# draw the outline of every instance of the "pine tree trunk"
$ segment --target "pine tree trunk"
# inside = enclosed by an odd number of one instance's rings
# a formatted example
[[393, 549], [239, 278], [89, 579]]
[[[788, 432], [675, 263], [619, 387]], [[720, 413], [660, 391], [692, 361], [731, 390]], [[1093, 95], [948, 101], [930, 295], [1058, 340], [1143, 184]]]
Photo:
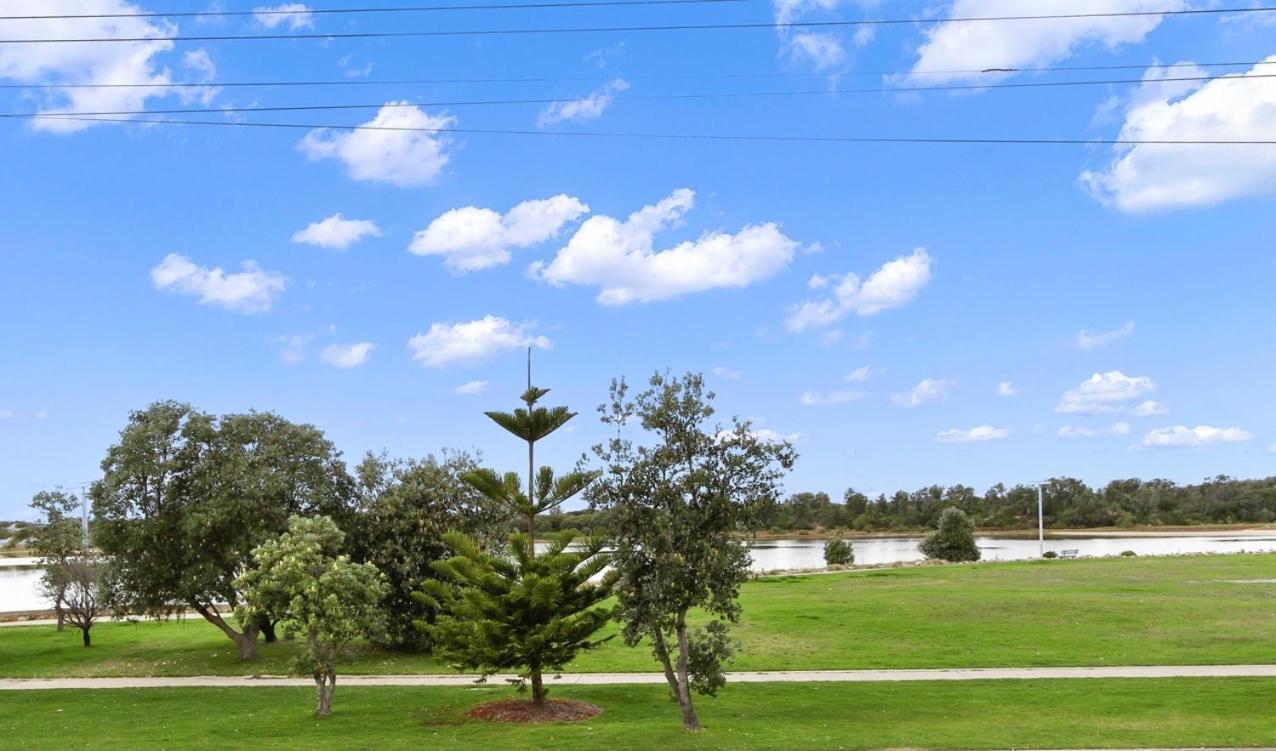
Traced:
[[540, 668], [533, 668], [530, 672], [533, 696], [533, 703], [537, 706], [543, 706], [546, 698], [546, 692], [543, 683], [543, 677]]
[[679, 652], [677, 666], [677, 697], [682, 710], [684, 731], [701, 731], [702, 727], [694, 708], [690, 691], [688, 669], [689, 644], [688, 643], [684, 612], [679, 614], [676, 626], [676, 631]]

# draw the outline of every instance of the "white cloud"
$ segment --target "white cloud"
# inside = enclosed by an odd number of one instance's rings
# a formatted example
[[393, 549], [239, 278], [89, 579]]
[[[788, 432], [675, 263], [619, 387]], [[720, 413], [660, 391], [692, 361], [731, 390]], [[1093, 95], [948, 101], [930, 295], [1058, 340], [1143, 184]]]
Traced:
[[927, 403], [945, 398], [952, 385], [949, 380], [927, 378], [920, 381], [914, 388], [907, 392], [894, 394], [891, 399], [896, 404], [910, 408], [920, 406]]
[[486, 380], [472, 380], [461, 385], [455, 388], [454, 392], [461, 395], [472, 395], [482, 393], [488, 390], [489, 384]]
[[799, 401], [805, 406], [824, 406], [849, 403], [863, 399], [867, 395], [862, 392], [851, 390], [836, 390], [828, 392], [807, 391], [801, 394]]
[[832, 34], [806, 31], [791, 33], [787, 40], [789, 55], [795, 62], [807, 63], [816, 70], [828, 70], [846, 61], [847, 54], [840, 40]]
[[[131, 111], [144, 110], [149, 99], [181, 92], [162, 87], [173, 82], [169, 70], [156, 58], [174, 49], [174, 43], [165, 39], [177, 33], [176, 25], [155, 18], [120, 18], [4, 20], [4, 38], [145, 38], [149, 41], [84, 44], [0, 44], [0, 78], [21, 84], [100, 84], [124, 82], [146, 84], [138, 87], [45, 89], [31, 92], [38, 113]], [[56, 4], [57, 14], [139, 14], [146, 9], [124, 0], [73, 0]], [[86, 120], [36, 118], [30, 121], [32, 129], [64, 133], [79, 131], [96, 124]], [[4, 4], [5, 15], [48, 15], [52, 10], [49, 0], [11, 0]]]
[[1129, 321], [1116, 329], [1108, 331], [1091, 333], [1084, 329], [1079, 332], [1076, 338], [1076, 346], [1083, 350], [1091, 350], [1103, 347], [1113, 343], [1130, 335], [1136, 330], [1134, 321]]
[[424, 185], [434, 180], [450, 160], [452, 140], [444, 133], [437, 132], [455, 126], [456, 118], [445, 114], [431, 115], [405, 102], [390, 102], [379, 110], [375, 118], [362, 126], [368, 129], [341, 132], [323, 128], [310, 131], [296, 146], [310, 160], [337, 158], [344, 162], [351, 178], [362, 181], [382, 182], [401, 187]]
[[[956, 22], [939, 24], [927, 30], [914, 67], [914, 77], [930, 83], [957, 80], [987, 80], [990, 76], [975, 71], [993, 68], [1021, 68], [1038, 67], [1066, 59], [1085, 45], [1100, 45], [1109, 49], [1140, 41], [1162, 22], [1159, 16], [1110, 16], [1087, 18], [1071, 18], [970, 23]], [[1182, 9], [1187, 0], [1036, 0], [1027, 8], [1021, 0], [955, 0], [944, 15], [957, 17], [1107, 13]], [[953, 71], [971, 71], [919, 76], [920, 71]]]
[[501, 352], [529, 347], [545, 349], [551, 346], [550, 340], [544, 336], [528, 333], [534, 324], [528, 322], [514, 324], [504, 318], [488, 315], [481, 319], [457, 323], [434, 323], [427, 332], [416, 335], [409, 340], [408, 345], [412, 358], [427, 367], [436, 368], [456, 364], [472, 364], [492, 358]]
[[785, 442], [790, 443], [795, 443], [799, 441], [802, 434], [798, 432], [783, 434], [768, 428], [758, 428], [750, 431], [750, 433], [758, 442], [776, 444]]
[[742, 377], [743, 373], [739, 370], [735, 370], [722, 366], [717, 366], [712, 369], [712, 373], [717, 376], [731, 380], [736, 380]]
[[[1115, 147], [1112, 161], [1100, 170], [1082, 172], [1080, 181], [1098, 200], [1123, 212], [1135, 212], [1207, 206], [1238, 198], [1276, 193], [1276, 150], [1267, 145], [1206, 146], [1166, 143]], [[1166, 91], [1156, 80], [1163, 74], [1153, 68], [1146, 86], [1159, 94], [1140, 96], [1131, 104], [1118, 139], [1158, 141], [1193, 140], [1247, 141], [1276, 139], [1276, 88], [1258, 74], [1270, 74], [1272, 65], [1257, 65], [1248, 72], [1215, 78], [1183, 97], [1181, 90]], [[1267, 63], [1276, 62], [1276, 55], [1266, 58]]]
[[548, 198], [521, 202], [503, 215], [493, 210], [471, 206], [449, 210], [433, 220], [426, 228], [416, 233], [408, 248], [415, 255], [441, 255], [447, 267], [458, 272], [468, 272], [506, 264], [511, 258], [510, 249], [530, 247], [557, 236], [563, 226], [589, 212], [589, 207], [577, 198], [562, 194]]
[[258, 313], [270, 310], [275, 300], [287, 288], [288, 278], [281, 273], [264, 271], [253, 260], [242, 263], [243, 272], [227, 273], [220, 267], [211, 268], [199, 266], [186, 257], [178, 254], [169, 254], [149, 272], [155, 288], [197, 296], [201, 304], [213, 304], [242, 313]]
[[280, 353], [280, 360], [286, 364], [294, 365], [303, 361], [306, 357], [306, 346], [315, 338], [313, 334], [296, 334], [277, 337], [284, 346]]
[[349, 344], [333, 344], [323, 348], [319, 358], [324, 362], [335, 367], [345, 369], [356, 367], [365, 363], [375, 345], [370, 342], [360, 342]]
[[628, 82], [618, 78], [609, 82], [602, 88], [582, 98], [555, 102], [547, 106], [538, 116], [537, 125], [542, 128], [565, 122], [584, 122], [598, 119], [612, 102], [616, 95], [630, 88]]
[[1057, 435], [1061, 438], [1100, 438], [1124, 436], [1129, 434], [1131, 427], [1127, 422], [1117, 422], [1110, 426], [1095, 428], [1089, 428], [1081, 426], [1066, 425], [1060, 428]]
[[1019, 391], [1014, 387], [1012, 382], [1008, 381], [1003, 381], [998, 384], [997, 393], [999, 396], [1008, 397], [1018, 395]]
[[1112, 413], [1124, 411], [1130, 403], [1156, 390], [1156, 384], [1147, 376], [1131, 377], [1115, 370], [1104, 373], [1095, 373], [1077, 387], [1064, 393], [1054, 411], [1064, 414], [1091, 414]]
[[918, 248], [910, 255], [900, 257], [886, 263], [862, 282], [858, 276], [852, 273], [832, 278], [838, 281], [831, 298], [807, 301], [793, 307], [785, 323], [788, 330], [798, 332], [813, 327], [830, 325], [853, 313], [862, 316], [867, 316], [904, 305], [913, 300], [931, 278], [931, 259], [925, 248]]
[[1169, 410], [1167, 406], [1162, 403], [1152, 400], [1145, 400], [1131, 409], [1131, 414], [1142, 417], [1145, 416], [1152, 416], [1166, 414]]
[[985, 425], [966, 429], [952, 429], [939, 432], [934, 439], [937, 443], [962, 443], [983, 442], [1007, 438], [1011, 433], [1010, 428], [999, 428]]
[[312, 223], [292, 236], [293, 243], [306, 244], [329, 249], [343, 250], [366, 237], [380, 237], [382, 232], [376, 223], [370, 220], [353, 220], [344, 218], [340, 212], [320, 221]]
[[1249, 441], [1251, 436], [1247, 431], [1234, 427], [1221, 428], [1205, 425], [1201, 425], [1191, 428], [1181, 425], [1153, 430], [1146, 434], [1140, 443], [1141, 447], [1150, 448], [1193, 447], [1221, 443], [1235, 443]]
[[873, 368], [869, 365], [865, 365], [847, 374], [844, 380], [847, 382], [863, 382], [869, 379], [873, 373]]
[[293, 2], [274, 6], [260, 6], [253, 9], [255, 21], [263, 27], [271, 29], [284, 25], [293, 31], [308, 28], [314, 28], [314, 18], [310, 8], [306, 4]]
[[691, 293], [720, 288], [740, 288], [769, 277], [788, 266], [799, 244], [783, 234], [775, 223], [746, 226], [737, 233], [709, 232], [665, 250], [654, 250], [654, 235], [682, 218], [694, 205], [694, 192], [683, 187], [658, 203], [641, 208], [623, 221], [604, 215], [595, 215], [586, 220], [550, 263], [535, 262], [529, 269], [531, 276], [558, 286], [567, 283], [599, 285], [598, 303], [609, 305], [657, 301]]

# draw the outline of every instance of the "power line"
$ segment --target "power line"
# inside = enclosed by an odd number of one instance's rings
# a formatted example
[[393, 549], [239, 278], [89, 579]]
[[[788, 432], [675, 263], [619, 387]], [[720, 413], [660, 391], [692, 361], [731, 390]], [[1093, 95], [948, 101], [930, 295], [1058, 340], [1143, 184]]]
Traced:
[[[402, 101], [389, 102], [192, 108], [109, 111], [79, 111], [36, 113], [0, 113], [0, 119], [28, 119], [52, 114], [80, 117], [151, 115], [175, 115], [223, 113], [328, 111], [418, 107], [442, 107], [553, 104], [571, 100], [563, 97], [543, 98], [509, 98], [470, 100]], [[940, 85], [936, 86], [915, 86], [745, 92], [711, 92], [672, 94], [626, 95], [617, 101], [662, 101], [817, 96], [843, 94], [911, 93], [1000, 89], [1026, 89], [1145, 83], [1145, 78], [1099, 80]], [[1276, 73], [1221, 77], [1201, 76], [1167, 77], [1154, 80], [1158, 82], [1247, 81], [1276, 78]]]
[[[245, 87], [318, 87], [326, 86], [349, 87], [462, 84], [556, 83], [561, 82], [603, 82], [617, 77], [534, 76], [530, 77], [454, 78], [435, 78], [384, 80], [347, 79], [325, 80], [277, 80], [188, 83], [0, 83], [0, 89], [87, 89], [142, 88], [152, 89], [213, 87], [218, 88]], [[1187, 67], [1208, 68], [1276, 65], [1276, 59], [1224, 62], [1186, 62], [1159, 64], [1126, 64], [1021, 68], [941, 69], [906, 71], [851, 71], [841, 75], [864, 76], [971, 75], [982, 74], [1072, 72], [1143, 70], [1150, 68], [1174, 69]], [[728, 74], [696, 74], [623, 76], [627, 80], [730, 80], [827, 78], [827, 73], [788, 73], [759, 72]]]
[[1245, 139], [1237, 140], [1215, 139], [1121, 139], [960, 137], [837, 136], [660, 133], [656, 132], [562, 131], [551, 131], [524, 129], [434, 128], [399, 126], [388, 126], [189, 120], [134, 119], [59, 115], [50, 114], [37, 116], [42, 118], [89, 122], [106, 122], [292, 129], [326, 129], [352, 131], [416, 132], [442, 134], [542, 136], [593, 138], [805, 143], [973, 145], [1099, 145], [1122, 146], [1153, 145], [1232, 146], [1276, 145], [1276, 140]]
[[748, 2], [752, 0], [582, 0], [578, 2], [544, 2], [489, 4], [425, 5], [389, 7], [314, 9], [299, 10], [269, 9], [228, 11], [218, 10], [162, 12], [17, 15], [0, 15], [0, 21], [64, 20], [89, 19], [239, 17], [358, 14], [414, 13], [444, 11], [562, 8], [709, 4]]
[[233, 34], [111, 37], [0, 39], [0, 44], [65, 43], [128, 43], [170, 41], [186, 42], [392, 38], [425, 38], [481, 36], [544, 35], [585, 33], [776, 29], [958, 23], [1141, 17], [1191, 16], [1275, 12], [1276, 7], [1261, 6], [1237, 8], [1210, 8], [1175, 10], [1078, 13], [1066, 14], [872, 19], [818, 21], [719, 23], [576, 27], [561, 27], [443, 30], [391, 31], [238, 35]]

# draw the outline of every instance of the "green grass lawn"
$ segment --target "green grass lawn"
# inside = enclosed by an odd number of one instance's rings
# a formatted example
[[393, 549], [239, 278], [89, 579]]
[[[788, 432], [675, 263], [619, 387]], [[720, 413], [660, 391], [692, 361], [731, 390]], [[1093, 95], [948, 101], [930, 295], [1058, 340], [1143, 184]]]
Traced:
[[578, 687], [556, 690], [553, 695], [595, 702], [605, 709], [599, 717], [572, 725], [520, 726], [489, 724], [465, 719], [465, 710], [483, 700], [511, 695], [507, 688], [338, 688], [331, 718], [313, 718], [313, 691], [297, 688], [177, 689], [0, 692], [0, 734], [6, 747], [25, 749], [160, 749], [245, 748], [274, 749], [555, 749], [733, 749], [990, 748], [1113, 748], [1271, 745], [1276, 738], [1276, 718], [1271, 711], [1276, 681], [1261, 679], [1154, 679], [1150, 680], [1079, 680], [885, 684], [744, 684], [727, 687], [719, 698], [698, 700], [705, 731], [694, 736], [681, 732], [678, 710], [661, 687]]
[[[769, 578], [748, 583], [742, 592], [744, 620], [734, 632], [744, 645], [735, 670], [793, 669], [1267, 663], [1276, 656], [1276, 585], [1245, 580], [1276, 580], [1276, 554], [1008, 563], [895, 569], [829, 575]], [[295, 644], [263, 645], [263, 659], [247, 665], [236, 661], [232, 643], [212, 626], [198, 619], [179, 623], [102, 624], [94, 630], [94, 647], [83, 649], [75, 632], [57, 633], [51, 626], [0, 628], [0, 675], [9, 677], [252, 674], [283, 674]], [[366, 648], [343, 671], [363, 674], [436, 672], [444, 669], [427, 657]], [[656, 669], [647, 649], [626, 647], [617, 640], [573, 664], [576, 671], [648, 671]]]

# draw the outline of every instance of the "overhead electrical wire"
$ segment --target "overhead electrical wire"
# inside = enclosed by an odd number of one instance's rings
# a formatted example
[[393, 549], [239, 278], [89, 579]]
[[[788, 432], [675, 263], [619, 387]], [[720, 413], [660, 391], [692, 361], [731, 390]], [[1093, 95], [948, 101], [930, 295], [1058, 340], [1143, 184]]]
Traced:
[[[549, 105], [572, 100], [564, 97], [540, 97], [536, 98], [509, 98], [470, 100], [398, 101], [389, 102], [216, 107], [134, 110], [25, 113], [0, 112], [0, 119], [27, 119], [53, 115], [84, 117], [113, 116], [209, 114], [354, 110], [366, 110], [387, 108], [519, 105]], [[908, 93], [1002, 89], [1022, 89], [1131, 84], [1145, 83], [1143, 78], [1125, 79], [940, 85], [936, 86], [915, 86], [738, 92], [710, 92], [619, 96], [616, 101], [662, 101], [792, 97], [849, 94]], [[1203, 76], [1168, 77], [1153, 80], [1157, 83], [1215, 81], [1246, 81], [1275, 79], [1276, 73], [1221, 77]]]
[[393, 126], [251, 122], [224, 120], [151, 120], [58, 115], [48, 114], [46, 118], [85, 122], [110, 122], [173, 125], [297, 129], [322, 129], [356, 131], [416, 132], [444, 134], [543, 136], [585, 138], [639, 139], [803, 143], [966, 145], [1100, 145], [1123, 146], [1154, 145], [1234, 146], [1276, 146], [1276, 140], [1252, 139], [1121, 139], [964, 137], [846, 136], [665, 133], [656, 132], [552, 131], [526, 129], [440, 128]]
[[483, 4], [446, 4], [356, 8], [307, 8], [303, 10], [280, 8], [261, 8], [253, 10], [216, 10], [167, 12], [151, 11], [136, 13], [96, 13], [17, 15], [0, 15], [0, 21], [119, 19], [242, 17], [283, 17], [303, 15], [339, 15], [362, 14], [417, 13], [445, 11], [523, 9], [551, 9], [585, 7], [613, 7], [712, 4], [749, 2], [752, 0], [581, 0], [576, 2], [543, 0], [539, 2], [489, 3]]
[[0, 44], [125, 43], [168, 41], [187, 42], [391, 38], [427, 38], [481, 36], [544, 35], [587, 33], [728, 30], [809, 28], [1019, 21], [1094, 19], [1099, 18], [1157, 17], [1264, 13], [1276, 11], [1276, 6], [1244, 7], [1146, 11], [1123, 11], [1059, 14], [875, 19], [775, 22], [704, 23], [578, 27], [561, 27], [391, 31], [288, 33], [247, 35], [233, 34], [141, 36], [36, 38], [0, 38]]
[[[604, 77], [554, 76], [472, 78], [434, 78], [383, 80], [349, 79], [321, 80], [276, 80], [187, 83], [147, 83], [143, 82], [111, 83], [0, 83], [0, 89], [87, 89], [142, 88], [152, 89], [213, 87], [218, 88], [241, 87], [356, 87], [460, 84], [505, 84], [610, 81], [618, 76]], [[1189, 68], [1251, 67], [1276, 65], [1275, 59], [1223, 62], [1183, 62], [1159, 64], [1125, 64], [1020, 68], [940, 69], [905, 71], [849, 71], [839, 75], [864, 76], [975, 75], [980, 74], [1078, 72]], [[760, 72], [756, 73], [714, 74], [623, 75], [627, 81], [791, 79], [828, 78], [828, 73], [789, 73]]]

